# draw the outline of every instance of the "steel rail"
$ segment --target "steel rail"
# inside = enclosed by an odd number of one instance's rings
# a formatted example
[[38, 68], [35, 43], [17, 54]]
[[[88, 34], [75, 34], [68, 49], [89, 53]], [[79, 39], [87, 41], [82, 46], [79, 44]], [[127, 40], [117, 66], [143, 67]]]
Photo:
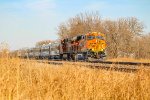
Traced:
[[116, 64], [123, 65], [129, 65], [142, 66], [150, 66], [150, 63], [140, 62], [119, 62], [121, 61], [117, 62], [119, 61], [114, 62], [110, 61], [87, 61], [91, 63], [96, 63], [109, 64], [114, 64], [118, 65]]
[[103, 64], [107, 64], [120, 65], [129, 65], [142, 66], [149, 66], [150, 68], [150, 63], [142, 62], [131, 62], [117, 61], [102, 61], [98, 60], [94, 61], [75, 61], [69, 60], [71, 61], [65, 60], [61, 60], [57, 59], [59, 60], [33, 60], [36, 61], [42, 61], [40, 62], [44, 61], [45, 62], [46, 61], [50, 63], [48, 64], [52, 63], [57, 64], [57, 63], [61, 64], [63, 62], [61, 61], [66, 62], [79, 62], [90, 63], [97, 64], [95, 63]]
[[[77, 62], [73, 62], [65, 61], [67, 62], [61, 61], [52, 61], [46, 60], [48, 61], [41, 60], [37, 60], [37, 62], [41, 63], [45, 63], [55, 65], [63, 65], [67, 64], [77, 66], [83, 66], [85, 67], [95, 69], [93, 68], [99, 69], [110, 70], [115, 71], [126, 72], [130, 72], [128, 73], [133, 72], [135, 72], [139, 70], [140, 66], [144, 65], [142, 66], [146, 67], [144, 66], [150, 66], [150, 63], [146, 63], [134, 62], [118, 62], [104, 61], [88, 62], [90, 63], [86, 62], [82, 63], [84, 64], [77, 64]], [[111, 66], [112, 65], [114, 66]]]

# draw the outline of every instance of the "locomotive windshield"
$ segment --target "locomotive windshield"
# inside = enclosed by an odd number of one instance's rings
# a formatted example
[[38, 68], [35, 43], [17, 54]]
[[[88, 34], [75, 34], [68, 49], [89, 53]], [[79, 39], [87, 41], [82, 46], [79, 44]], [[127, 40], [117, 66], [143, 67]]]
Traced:
[[87, 39], [90, 40], [95, 39], [95, 36], [89, 35], [91, 36], [87, 36]]
[[100, 36], [97, 36], [98, 39], [104, 40], [104, 37]]

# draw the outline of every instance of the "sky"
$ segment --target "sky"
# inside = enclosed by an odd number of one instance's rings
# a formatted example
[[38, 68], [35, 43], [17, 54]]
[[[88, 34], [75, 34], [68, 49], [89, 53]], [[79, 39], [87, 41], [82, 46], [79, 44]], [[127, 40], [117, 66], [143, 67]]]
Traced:
[[99, 12], [100, 16], [104, 19], [110, 19], [115, 20], [121, 17], [135, 17], [139, 19], [144, 25], [145, 26], [144, 33], [146, 33], [150, 32], [150, 12], [149, 14], [150, 8], [150, 0], [0, 0], [0, 43], [3, 42], [7, 42], [9, 45], [11, 50], [14, 50], [26, 47], [32, 47], [34, 46], [36, 42], [44, 40], [55, 40], [58, 38], [57, 33], [57, 28], [61, 23], [66, 21], [70, 18], [80, 13], [96, 11]]

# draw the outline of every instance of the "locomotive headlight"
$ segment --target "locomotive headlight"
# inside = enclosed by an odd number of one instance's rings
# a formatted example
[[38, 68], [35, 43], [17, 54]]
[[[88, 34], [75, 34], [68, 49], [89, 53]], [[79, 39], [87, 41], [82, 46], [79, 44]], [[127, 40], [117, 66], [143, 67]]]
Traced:
[[102, 49], [106, 48], [105, 47], [104, 43], [103, 45], [102, 43]]

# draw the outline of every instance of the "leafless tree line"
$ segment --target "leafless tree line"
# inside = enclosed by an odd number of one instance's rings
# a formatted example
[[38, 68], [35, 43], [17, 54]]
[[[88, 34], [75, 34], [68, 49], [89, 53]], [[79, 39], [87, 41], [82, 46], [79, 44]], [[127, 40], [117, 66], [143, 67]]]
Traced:
[[49, 40], [44, 40], [42, 41], [36, 42], [36, 46], [39, 47], [37, 46], [42, 46], [44, 43], [45, 45], [51, 43], [53, 41]]
[[61, 39], [75, 36], [81, 34], [83, 34], [94, 31], [94, 32], [98, 31], [106, 34], [107, 50], [107, 55], [109, 58], [124, 57], [143, 58], [150, 58], [150, 34], [146, 35], [140, 34], [143, 32], [144, 26], [142, 22], [141, 22], [136, 18], [135, 17], [119, 18], [116, 20], [105, 19], [105, 20], [101, 18], [97, 12], [87, 13], [81, 13], [72, 18], [65, 22], [60, 24], [58, 27], [58, 34], [60, 38]]

